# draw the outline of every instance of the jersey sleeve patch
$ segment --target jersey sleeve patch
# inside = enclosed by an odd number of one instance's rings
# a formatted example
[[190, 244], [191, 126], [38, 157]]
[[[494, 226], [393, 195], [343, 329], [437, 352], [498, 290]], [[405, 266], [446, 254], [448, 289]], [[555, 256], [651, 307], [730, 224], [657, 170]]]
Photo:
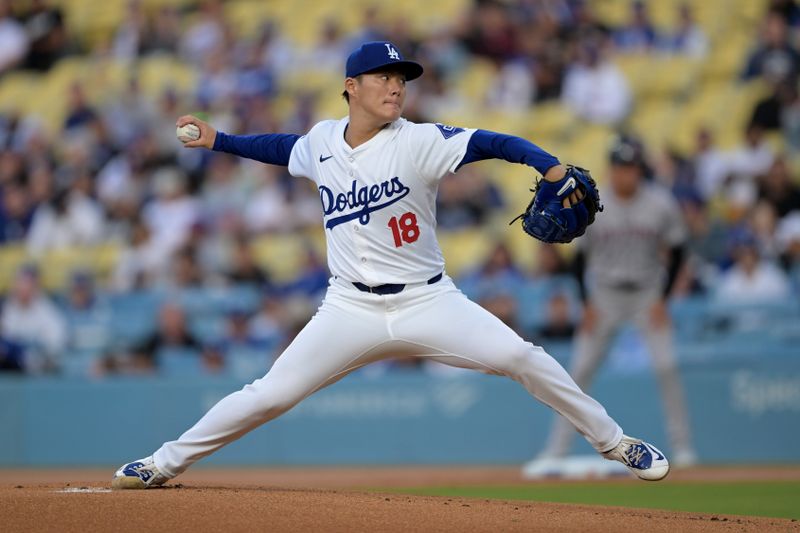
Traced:
[[443, 136], [445, 140], [446, 140], [456, 135], [465, 131], [464, 128], [460, 128], [452, 126], [440, 124], [441, 123], [436, 123], [435, 125]]

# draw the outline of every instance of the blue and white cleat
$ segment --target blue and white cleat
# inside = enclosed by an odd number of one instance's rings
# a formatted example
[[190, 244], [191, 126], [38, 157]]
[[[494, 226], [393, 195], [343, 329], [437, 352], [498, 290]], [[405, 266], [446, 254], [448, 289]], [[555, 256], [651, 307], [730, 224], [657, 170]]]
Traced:
[[669, 472], [670, 466], [664, 454], [652, 445], [641, 440], [623, 435], [619, 444], [614, 448], [602, 454], [606, 459], [618, 461], [623, 464], [640, 479], [648, 481], [657, 481], [666, 477]]
[[111, 486], [114, 490], [125, 489], [144, 489], [161, 485], [165, 483], [169, 478], [161, 473], [154, 463], [152, 456], [122, 465], [115, 473], [112, 479]]

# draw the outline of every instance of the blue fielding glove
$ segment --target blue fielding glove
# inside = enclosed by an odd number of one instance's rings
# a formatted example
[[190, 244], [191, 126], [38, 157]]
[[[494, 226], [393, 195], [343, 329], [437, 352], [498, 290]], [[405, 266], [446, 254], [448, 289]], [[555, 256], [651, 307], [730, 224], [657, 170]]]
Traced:
[[[538, 240], [549, 243], [567, 243], [584, 234], [588, 225], [594, 222], [596, 213], [603, 210], [596, 184], [587, 169], [569, 165], [565, 176], [557, 182], [539, 180], [534, 191], [534, 196], [524, 213], [515, 218], [511, 223], [521, 218], [524, 231]], [[580, 200], [569, 207], [563, 207], [563, 200], [577, 190]]]

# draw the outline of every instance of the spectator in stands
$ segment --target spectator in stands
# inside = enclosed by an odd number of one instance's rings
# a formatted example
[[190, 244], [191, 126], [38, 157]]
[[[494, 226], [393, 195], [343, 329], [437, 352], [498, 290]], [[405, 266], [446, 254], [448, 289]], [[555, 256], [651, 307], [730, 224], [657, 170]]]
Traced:
[[177, 250], [171, 262], [171, 269], [169, 278], [166, 286], [170, 289], [195, 289], [203, 287], [206, 283], [206, 274], [199, 262], [196, 248], [190, 244], [186, 244]]
[[296, 297], [309, 302], [317, 303], [321, 302], [328, 285], [330, 274], [324, 261], [310, 243], [306, 243], [304, 250], [304, 260], [299, 270], [292, 280], [287, 283], [279, 290], [283, 297]]
[[728, 229], [719, 219], [712, 217], [709, 212], [706, 200], [700, 195], [687, 192], [677, 197], [688, 230], [687, 249], [687, 260], [684, 273], [676, 280], [675, 294], [699, 293], [706, 292], [712, 288], [718, 275], [720, 267], [726, 262], [727, 252], [727, 237]]
[[102, 241], [104, 225], [103, 214], [96, 202], [84, 193], [81, 186], [76, 183], [71, 187], [56, 191], [47, 203], [43, 203], [36, 209], [27, 239], [27, 248], [31, 256], [39, 257], [51, 251], [96, 245]]
[[0, 244], [16, 243], [24, 240], [31, 226], [33, 218], [33, 210], [30, 203], [28, 192], [24, 186], [13, 182], [5, 184], [0, 191], [3, 200], [0, 204]]
[[196, 352], [197, 356], [207, 360], [211, 366], [215, 367], [218, 362], [213, 350], [205, 348], [201, 343], [188, 329], [184, 310], [180, 306], [170, 303], [165, 303], [159, 310], [157, 330], [142, 342], [131, 350], [131, 356], [136, 362], [138, 367], [155, 369], [158, 365], [158, 358], [170, 350]]
[[789, 101], [783, 102], [780, 119], [782, 137], [784, 139], [787, 152], [793, 157], [797, 156], [800, 152], [800, 92], [793, 86], [793, 98]]
[[502, 194], [496, 185], [491, 182], [477, 167], [466, 166], [460, 169], [458, 173], [447, 176], [440, 184], [439, 195], [437, 199], [437, 225], [443, 229], [453, 230], [483, 225], [496, 210], [504, 205]]
[[274, 166], [263, 166], [258, 170], [261, 180], [257, 189], [252, 192], [243, 210], [245, 226], [249, 232], [254, 233], [282, 231], [291, 231], [295, 226], [295, 209], [288, 201], [288, 191], [281, 177], [281, 170]]
[[286, 39], [281, 36], [279, 27], [276, 21], [271, 19], [266, 19], [261, 25], [256, 40], [256, 45], [261, 51], [262, 62], [266, 67], [275, 72], [276, 75], [279, 79], [295, 66], [296, 53], [292, 44]]
[[791, 212], [796, 210], [800, 212], [800, 186], [793, 182], [791, 178], [788, 163], [785, 157], [778, 156], [764, 176], [759, 180], [758, 197], [769, 204], [774, 208], [778, 218], [783, 218]]
[[287, 339], [286, 328], [288, 321], [287, 311], [282, 302], [273, 291], [264, 291], [258, 311], [249, 319], [248, 328], [249, 335], [261, 344], [270, 348], [274, 354], [281, 353], [277, 351], [284, 346], [289, 339]]
[[[0, 328], [0, 373], [7, 372], [22, 373], [25, 369], [25, 350], [23, 346], [6, 338], [3, 334]], [[2, 319], [0, 319], [0, 326], [2, 323]]]
[[[159, 113], [151, 98], [142, 90], [139, 76], [135, 74], [128, 78], [124, 90], [108, 101], [101, 111], [103, 122], [108, 128], [110, 140], [118, 147], [125, 147], [134, 142], [137, 136], [151, 127], [157, 119]], [[174, 132], [169, 131], [171, 136], [170, 141], [174, 140]]]
[[731, 247], [734, 264], [729, 270], [723, 273], [719, 281], [715, 295], [717, 300], [727, 303], [763, 303], [781, 301], [791, 296], [790, 285], [786, 274], [774, 264], [762, 260], [758, 242], [754, 233], [748, 229], [742, 229], [735, 232], [731, 238]]
[[461, 32], [462, 43], [470, 53], [488, 58], [496, 63], [501, 64], [517, 55], [518, 49], [516, 35], [516, 29], [510, 15], [508, 6], [499, 0], [481, 0], [476, 2], [474, 7], [469, 16], [466, 26]]
[[245, 309], [232, 309], [226, 313], [225, 322], [225, 332], [222, 338], [215, 343], [215, 348], [224, 357], [236, 354], [247, 357], [263, 358], [263, 364], [259, 369], [262, 374], [267, 362], [272, 360], [272, 351], [276, 346], [270, 337], [255, 333], [250, 326], [250, 315]]
[[580, 0], [571, 4], [572, 14], [572, 24], [568, 33], [573, 33], [578, 36], [586, 36], [591, 35], [595, 38], [606, 38], [611, 37], [612, 29], [597, 17], [597, 10], [593, 2], [585, 0]]
[[701, 127], [696, 131], [695, 152], [691, 157], [695, 178], [695, 187], [704, 200], [709, 200], [716, 196], [723, 185], [728, 173], [729, 164], [726, 158], [726, 154], [715, 146], [713, 135], [710, 129], [706, 127]]
[[277, 92], [277, 80], [275, 75], [267, 63], [266, 65], [263, 60], [263, 50], [256, 45], [247, 46], [243, 54], [245, 57], [243, 63], [236, 73], [236, 94], [239, 99], [269, 99], [275, 96]]
[[70, 85], [68, 96], [68, 104], [67, 115], [64, 122], [64, 130], [69, 130], [73, 128], [87, 127], [92, 122], [98, 118], [98, 114], [88, 101], [84, 89], [80, 83], [76, 82]]
[[545, 281], [554, 277], [572, 274], [569, 265], [565, 258], [560, 252], [557, 246], [550, 244], [540, 244], [536, 249], [536, 261], [531, 275], [532, 279]]
[[755, 124], [749, 124], [746, 129], [744, 142], [730, 152], [726, 156], [728, 168], [731, 178], [726, 184], [728, 200], [735, 203], [742, 203], [745, 207], [754, 204], [756, 197], [757, 179], [768, 172], [774, 161], [775, 157], [773, 150], [767, 141], [762, 127]]
[[199, 73], [199, 79], [195, 87], [197, 100], [213, 106], [219, 103], [231, 100], [237, 94], [238, 73], [235, 67], [231, 53], [226, 47], [219, 47], [209, 52], [203, 59], [202, 66]]
[[746, 80], [760, 77], [771, 83], [777, 83], [781, 81], [796, 79], [800, 69], [800, 54], [792, 43], [786, 20], [779, 13], [769, 12], [764, 20], [760, 42], [750, 54], [741, 77]]
[[580, 118], [593, 123], [615, 125], [627, 116], [631, 105], [631, 92], [627, 81], [621, 71], [610, 61], [606, 58], [602, 43], [595, 41], [585, 41], [579, 47], [577, 60], [566, 73], [562, 95], [563, 103]]
[[499, 319], [510, 328], [522, 336], [521, 328], [518, 318], [518, 303], [515, 295], [508, 291], [500, 288], [495, 288], [486, 290], [478, 296], [477, 301], [481, 306]]
[[645, 52], [654, 47], [657, 42], [658, 36], [647, 9], [646, 3], [642, 0], [634, 0], [631, 4], [630, 21], [614, 31], [614, 42], [619, 49], [626, 52]]
[[0, 74], [9, 70], [19, 65], [25, 58], [30, 45], [29, 40], [24, 27], [14, 18], [11, 0], [0, 0]]
[[198, 219], [199, 213], [198, 201], [193, 197], [189, 195], [186, 189], [186, 177], [182, 170], [176, 167], [163, 167], [156, 171], [152, 178], [156, 197], [143, 207], [142, 216], [148, 227], [155, 246], [159, 248], [163, 254], [169, 255], [186, 243], [192, 227]]
[[30, 46], [24, 64], [24, 68], [41, 71], [47, 71], [72, 48], [65, 26], [63, 13], [61, 8], [53, 5], [47, 0], [30, 0], [30, 7], [21, 16], [30, 42]]
[[10, 294], [3, 307], [1, 329], [6, 337], [26, 347], [31, 357], [28, 363], [28, 368], [35, 372], [43, 371], [48, 372], [57, 370], [67, 339], [66, 325], [61, 312], [41, 290], [38, 269], [30, 265], [25, 265], [17, 272]]
[[227, 30], [221, 0], [203, 0], [200, 10], [192, 25], [184, 31], [180, 44], [181, 55], [192, 64], [200, 65], [209, 54], [225, 46]]
[[780, 254], [780, 260], [783, 267], [788, 274], [792, 283], [795, 296], [800, 296], [800, 211], [795, 211], [782, 219], [779, 223], [776, 232], [776, 240]]
[[503, 242], [497, 242], [490, 250], [486, 257], [477, 268], [464, 274], [460, 279], [461, 287], [466, 291], [473, 294], [477, 299], [493, 294], [518, 294], [519, 290], [525, 279], [524, 275], [516, 263], [507, 245]]
[[569, 299], [565, 293], [560, 291], [553, 294], [547, 302], [547, 308], [546, 317], [544, 323], [531, 334], [532, 338], [553, 341], [570, 341], [575, 333], [576, 325], [572, 313]]
[[783, 80], [773, 86], [770, 94], [756, 103], [751, 118], [751, 123], [760, 126], [765, 130], [770, 131], [780, 131], [783, 126], [783, 120], [788, 108], [795, 102], [798, 96], [796, 81]]
[[113, 56], [117, 59], [124, 62], [132, 62], [138, 58], [149, 37], [147, 34], [147, 19], [142, 4], [141, 0], [127, 0], [126, 12], [121, 22], [116, 29], [111, 47]]
[[[346, 49], [351, 50], [356, 48], [367, 42], [383, 40], [392, 41], [386, 35], [379, 18], [380, 12], [377, 5], [367, 5], [363, 8], [361, 21], [350, 35], [347, 36], [347, 40]], [[399, 46], [399, 49], [406, 50]]]
[[20, 373], [24, 371], [25, 367], [25, 351], [23, 346], [11, 341], [0, 335], [0, 373], [7, 372], [11, 372]]
[[149, 25], [149, 32], [146, 40], [143, 44], [145, 53], [152, 54], [177, 54], [180, 40], [181, 16], [178, 7], [173, 5], [162, 5], [159, 9]]
[[92, 273], [84, 270], [79, 270], [72, 273], [67, 290], [67, 296], [64, 307], [67, 329], [68, 343], [67, 347], [69, 353], [91, 353], [99, 356], [108, 349], [111, 340], [109, 336], [111, 321], [111, 310], [102, 296], [97, 291]]
[[239, 219], [242, 206], [245, 205], [251, 193], [252, 183], [248, 183], [249, 179], [243, 179], [240, 173], [240, 168], [237, 164], [235, 157], [228, 154], [219, 153], [210, 159], [201, 188], [201, 209], [204, 221], [215, 230], [230, 222], [230, 218]]
[[159, 245], [153, 240], [148, 225], [140, 218], [136, 218], [132, 223], [130, 236], [121, 252], [111, 280], [111, 289], [121, 292], [129, 292], [157, 285], [165, 278], [171, 256], [164, 254]]
[[318, 41], [313, 44], [310, 50], [301, 56], [301, 64], [305, 69], [332, 73], [337, 72], [340, 65], [344, 64], [348, 51], [346, 47], [346, 39], [342, 34], [340, 25], [338, 20], [334, 18], [328, 18], [322, 21], [321, 26], [318, 33], [319, 37]]
[[246, 236], [240, 235], [233, 244], [232, 263], [227, 273], [226, 277], [231, 283], [240, 284], [249, 284], [262, 289], [267, 289], [271, 284], [270, 278], [267, 272], [258, 263], [253, 248], [252, 244]]
[[769, 3], [768, 11], [780, 15], [790, 27], [796, 27], [800, 26], [800, 6], [797, 5], [796, 0], [770, 0]]
[[770, 204], [764, 201], [758, 201], [749, 214], [747, 220], [748, 225], [756, 237], [762, 257], [770, 261], [775, 261], [779, 254], [776, 238], [776, 233], [778, 218], [775, 208]]
[[[148, 132], [139, 132], [121, 152], [103, 165], [97, 176], [97, 193], [107, 212], [114, 216], [121, 211], [125, 214], [130, 214], [130, 206], [134, 205], [138, 211], [140, 205], [149, 194], [148, 185], [150, 178], [150, 173], [156, 171], [162, 163], [159, 148], [154, 137]], [[152, 180], [158, 185], [154, 175]], [[174, 129], [174, 123], [170, 129]]]
[[660, 40], [660, 46], [665, 50], [672, 53], [685, 56], [694, 59], [702, 59], [707, 55], [709, 48], [708, 38], [700, 25], [695, 22], [692, 11], [691, 5], [687, 3], [683, 3], [677, 6], [678, 12], [678, 23], [675, 29], [663, 35]]
[[491, 79], [491, 83], [487, 89], [486, 104], [490, 109], [496, 109], [508, 113], [516, 113], [525, 112], [530, 106], [536, 87], [530, 66], [521, 61], [509, 61], [498, 67]]

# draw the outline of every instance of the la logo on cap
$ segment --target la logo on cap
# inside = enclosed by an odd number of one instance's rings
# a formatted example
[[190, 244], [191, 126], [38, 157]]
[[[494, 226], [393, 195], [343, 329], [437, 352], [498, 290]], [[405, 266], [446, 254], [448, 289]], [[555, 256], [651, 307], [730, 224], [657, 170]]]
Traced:
[[386, 48], [387, 46], [388, 54], [388, 58], [396, 60], [400, 60], [400, 57], [398, 52], [394, 49], [390, 43], [385, 43]]

